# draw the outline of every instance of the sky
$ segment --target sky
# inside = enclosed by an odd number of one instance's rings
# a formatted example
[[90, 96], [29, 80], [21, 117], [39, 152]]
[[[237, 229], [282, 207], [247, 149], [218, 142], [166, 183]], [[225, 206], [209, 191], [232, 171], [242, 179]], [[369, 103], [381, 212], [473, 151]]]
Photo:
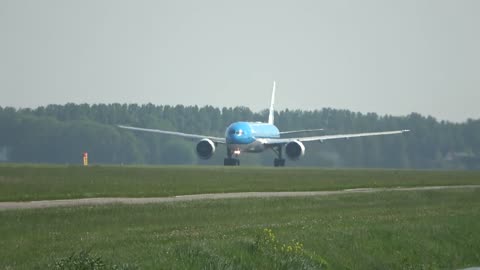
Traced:
[[212, 105], [218, 107], [245, 106], [257, 111], [269, 108], [272, 81], [277, 81], [276, 109], [321, 109], [325, 107], [393, 115], [405, 115], [416, 112], [443, 120], [459, 122], [480, 117], [480, 1], [474, 0], [330, 0], [294, 1], [272, 0], [259, 1], [191, 0], [162, 1], [86, 0], [0, 0], [0, 105], [21, 108], [68, 103], [151, 103], [159, 105]]

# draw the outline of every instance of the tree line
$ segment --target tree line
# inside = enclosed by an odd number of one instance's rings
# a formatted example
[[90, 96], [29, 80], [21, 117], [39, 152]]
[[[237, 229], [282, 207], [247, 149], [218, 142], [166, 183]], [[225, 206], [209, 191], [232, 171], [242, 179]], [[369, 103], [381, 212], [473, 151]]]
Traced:
[[[224, 136], [225, 128], [231, 123], [237, 121], [266, 121], [269, 111], [253, 112], [247, 107], [224, 108], [189, 106], [161, 106], [150, 104], [141, 105], [133, 104], [75, 104], [70, 103], [63, 105], [49, 105], [45, 107], [17, 109], [9, 107], [0, 107], [0, 162], [58, 163], [63, 164], [81, 164], [83, 152], [88, 152], [92, 164], [222, 164], [226, 151], [224, 146], [218, 146], [214, 157], [207, 161], [199, 160], [195, 154], [195, 142], [157, 134], [134, 132], [117, 128], [118, 124], [161, 129], [216, 136]], [[413, 113], [406, 116], [381, 116], [374, 113], [364, 114], [347, 110], [325, 108], [321, 110], [306, 111], [300, 110], [283, 110], [275, 113], [275, 121], [280, 130], [323, 128], [318, 134], [327, 134], [409, 129], [411, 133], [381, 137], [358, 138], [320, 143], [305, 143], [306, 153], [301, 160], [288, 162], [288, 166], [407, 168], [464, 169], [480, 169], [480, 120], [468, 120], [462, 123], [439, 121], [432, 117]], [[242, 164], [271, 166], [274, 154], [270, 151], [260, 154], [245, 154], [241, 156]]]

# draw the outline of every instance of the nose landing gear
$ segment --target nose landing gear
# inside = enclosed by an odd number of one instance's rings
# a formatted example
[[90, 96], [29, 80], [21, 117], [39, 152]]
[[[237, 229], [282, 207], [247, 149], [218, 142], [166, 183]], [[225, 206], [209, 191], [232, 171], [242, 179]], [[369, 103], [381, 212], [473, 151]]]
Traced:
[[236, 158], [225, 158], [224, 161], [224, 166], [239, 166], [240, 164], [240, 160]]
[[[228, 149], [227, 150], [227, 156], [228, 157], [224, 158], [224, 166], [240, 166], [240, 160], [237, 158], [240, 153], [240, 151], [238, 150], [233, 151], [233, 152]], [[233, 157], [234, 156], [236, 157]]]

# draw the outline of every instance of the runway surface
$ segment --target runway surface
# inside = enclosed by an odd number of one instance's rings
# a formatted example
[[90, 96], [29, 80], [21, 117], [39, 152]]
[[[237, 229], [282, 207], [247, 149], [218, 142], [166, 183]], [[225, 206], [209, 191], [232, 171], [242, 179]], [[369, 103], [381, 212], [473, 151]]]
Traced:
[[249, 198], [263, 198], [286, 197], [300, 197], [321, 196], [345, 194], [382, 192], [389, 191], [419, 191], [434, 190], [457, 189], [475, 189], [480, 188], [480, 185], [456, 185], [454, 186], [433, 186], [411, 187], [375, 188], [364, 188], [348, 189], [332, 191], [310, 191], [288, 192], [249, 192], [227, 193], [184, 195], [169, 197], [132, 198], [122, 197], [111, 197], [53, 200], [32, 201], [24, 202], [0, 202], [0, 210], [33, 209], [57, 207], [69, 207], [95, 205], [118, 204], [127, 204], [132, 205], [137, 204], [170, 203], [190, 201], [228, 199]]

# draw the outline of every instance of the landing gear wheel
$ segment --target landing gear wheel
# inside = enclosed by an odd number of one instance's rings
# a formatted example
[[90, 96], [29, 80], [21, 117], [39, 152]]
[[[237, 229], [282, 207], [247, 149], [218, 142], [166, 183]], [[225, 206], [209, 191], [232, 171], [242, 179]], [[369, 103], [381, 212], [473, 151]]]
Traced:
[[272, 146], [272, 150], [276, 153], [278, 158], [275, 158], [274, 161], [274, 167], [284, 167], [285, 165], [285, 159], [282, 158], [282, 145], [278, 145], [273, 147]]
[[274, 161], [274, 167], [284, 167], [285, 165], [285, 159], [281, 159], [275, 158]]
[[236, 158], [225, 158], [224, 161], [224, 166], [239, 166], [240, 164], [240, 160]]

